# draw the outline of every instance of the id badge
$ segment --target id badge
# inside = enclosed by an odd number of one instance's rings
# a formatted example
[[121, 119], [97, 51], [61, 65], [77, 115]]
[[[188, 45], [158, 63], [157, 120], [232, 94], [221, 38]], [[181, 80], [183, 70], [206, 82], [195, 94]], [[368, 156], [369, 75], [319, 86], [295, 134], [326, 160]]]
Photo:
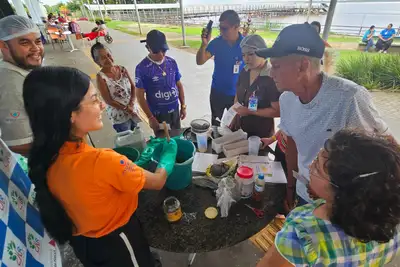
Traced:
[[240, 65], [236, 64], [235, 64], [233, 69], [233, 73], [236, 74], [238, 74], [240, 69]]
[[258, 98], [257, 96], [253, 94], [253, 95], [249, 97], [248, 108], [249, 110], [253, 111], [257, 111], [258, 103]]
[[240, 71], [240, 67], [241, 63], [240, 65], [241, 62], [240, 61], [236, 61], [236, 62], [233, 68], [233, 72], [234, 74], [238, 74]]

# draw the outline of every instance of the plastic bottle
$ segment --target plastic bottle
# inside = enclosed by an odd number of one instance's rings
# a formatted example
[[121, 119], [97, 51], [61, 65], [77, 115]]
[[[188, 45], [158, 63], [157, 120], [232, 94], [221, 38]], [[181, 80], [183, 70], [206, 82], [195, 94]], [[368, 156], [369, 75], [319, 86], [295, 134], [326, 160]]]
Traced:
[[263, 173], [259, 173], [257, 178], [255, 181], [253, 195], [253, 199], [258, 202], [260, 202], [263, 198], [263, 193], [265, 189], [265, 184], [264, 175]]

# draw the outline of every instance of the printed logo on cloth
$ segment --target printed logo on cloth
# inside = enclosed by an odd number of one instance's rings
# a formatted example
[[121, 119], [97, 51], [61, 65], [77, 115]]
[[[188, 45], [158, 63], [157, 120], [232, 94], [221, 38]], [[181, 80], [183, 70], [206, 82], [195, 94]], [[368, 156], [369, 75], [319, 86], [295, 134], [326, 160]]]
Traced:
[[42, 244], [42, 237], [31, 227], [27, 224], [26, 225], [26, 245], [28, 250], [33, 257], [38, 261], [40, 261], [40, 257]]
[[155, 97], [159, 99], [163, 99], [167, 101], [171, 99], [171, 98], [175, 98], [178, 97], [179, 93], [177, 88], [176, 87], [172, 87], [170, 91], [165, 92], [161, 92], [161, 90], [155, 93]]
[[16, 119], [20, 116], [20, 112], [13, 112], [9, 114], [11, 115], [10, 116], [15, 119]]
[[3, 257], [2, 259], [4, 264], [9, 267], [16, 267], [25, 266], [26, 260], [26, 249], [25, 247], [19, 239], [14, 235], [10, 229], [7, 229], [6, 237], [4, 246]]
[[20, 190], [15, 185], [11, 180], [9, 183], [9, 199], [11, 203], [11, 204], [20, 217], [25, 221], [26, 220], [27, 208], [27, 200], [26, 198]]
[[154, 82], [158, 82], [159, 81], [159, 77], [158, 76], [154, 76], [153, 78], [152, 76], [152, 81]]
[[9, 202], [6, 193], [0, 188], [0, 220], [4, 222], [7, 226], [8, 222], [9, 204]]
[[4, 121], [8, 123], [13, 122], [17, 120], [24, 119], [25, 117], [26, 116], [21, 116], [21, 112], [19, 111], [11, 111], [5, 119], [6, 120]]
[[308, 53], [310, 52], [310, 48], [308, 48], [299, 46], [298, 45], [297, 50], [300, 51]]
[[44, 264], [45, 267], [60, 267], [61, 265], [61, 256], [58, 252], [57, 244], [56, 244], [55, 240], [51, 239], [45, 231], [42, 242], [41, 260], [40, 262]]
[[36, 193], [34, 184], [31, 184], [30, 191], [29, 190], [28, 200], [29, 204], [30, 204], [38, 210], [38, 207], [36, 201], [35, 203], [36, 197]]
[[12, 155], [10, 151], [9, 152], [5, 145], [1, 140], [0, 145], [0, 170], [3, 171], [5, 175], [9, 178], [11, 177], [13, 170], [16, 164], [16, 160], [15, 159]]
[[123, 173], [122, 171], [123, 176], [126, 172], [133, 172], [135, 167], [135, 166], [131, 161], [123, 159], [122, 160], [121, 158], [120, 163], [123, 168]]

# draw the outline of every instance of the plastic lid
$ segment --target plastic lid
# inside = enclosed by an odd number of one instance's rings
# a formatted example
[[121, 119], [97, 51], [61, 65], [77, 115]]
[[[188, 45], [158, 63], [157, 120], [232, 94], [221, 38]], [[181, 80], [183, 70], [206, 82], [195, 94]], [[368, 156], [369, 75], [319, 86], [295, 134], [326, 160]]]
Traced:
[[241, 178], [245, 179], [249, 179], [253, 177], [253, 172], [252, 168], [246, 166], [242, 166], [237, 169], [237, 175]]
[[258, 175], [258, 179], [263, 180], [264, 178], [264, 174], [263, 173], [259, 173]]
[[210, 127], [210, 123], [206, 120], [202, 119], [196, 119], [192, 121], [191, 121], [190, 125], [192, 129], [192, 132], [196, 133], [200, 133], [207, 132]]

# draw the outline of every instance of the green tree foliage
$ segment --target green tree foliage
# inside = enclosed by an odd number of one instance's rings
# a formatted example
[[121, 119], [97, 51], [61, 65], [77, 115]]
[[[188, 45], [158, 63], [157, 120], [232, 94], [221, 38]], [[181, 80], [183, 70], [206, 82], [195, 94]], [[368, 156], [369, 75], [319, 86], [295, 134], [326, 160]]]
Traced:
[[71, 12], [75, 12], [80, 10], [81, 5], [81, 1], [77, 0], [73, 0], [68, 2], [67, 3], [67, 7]]

